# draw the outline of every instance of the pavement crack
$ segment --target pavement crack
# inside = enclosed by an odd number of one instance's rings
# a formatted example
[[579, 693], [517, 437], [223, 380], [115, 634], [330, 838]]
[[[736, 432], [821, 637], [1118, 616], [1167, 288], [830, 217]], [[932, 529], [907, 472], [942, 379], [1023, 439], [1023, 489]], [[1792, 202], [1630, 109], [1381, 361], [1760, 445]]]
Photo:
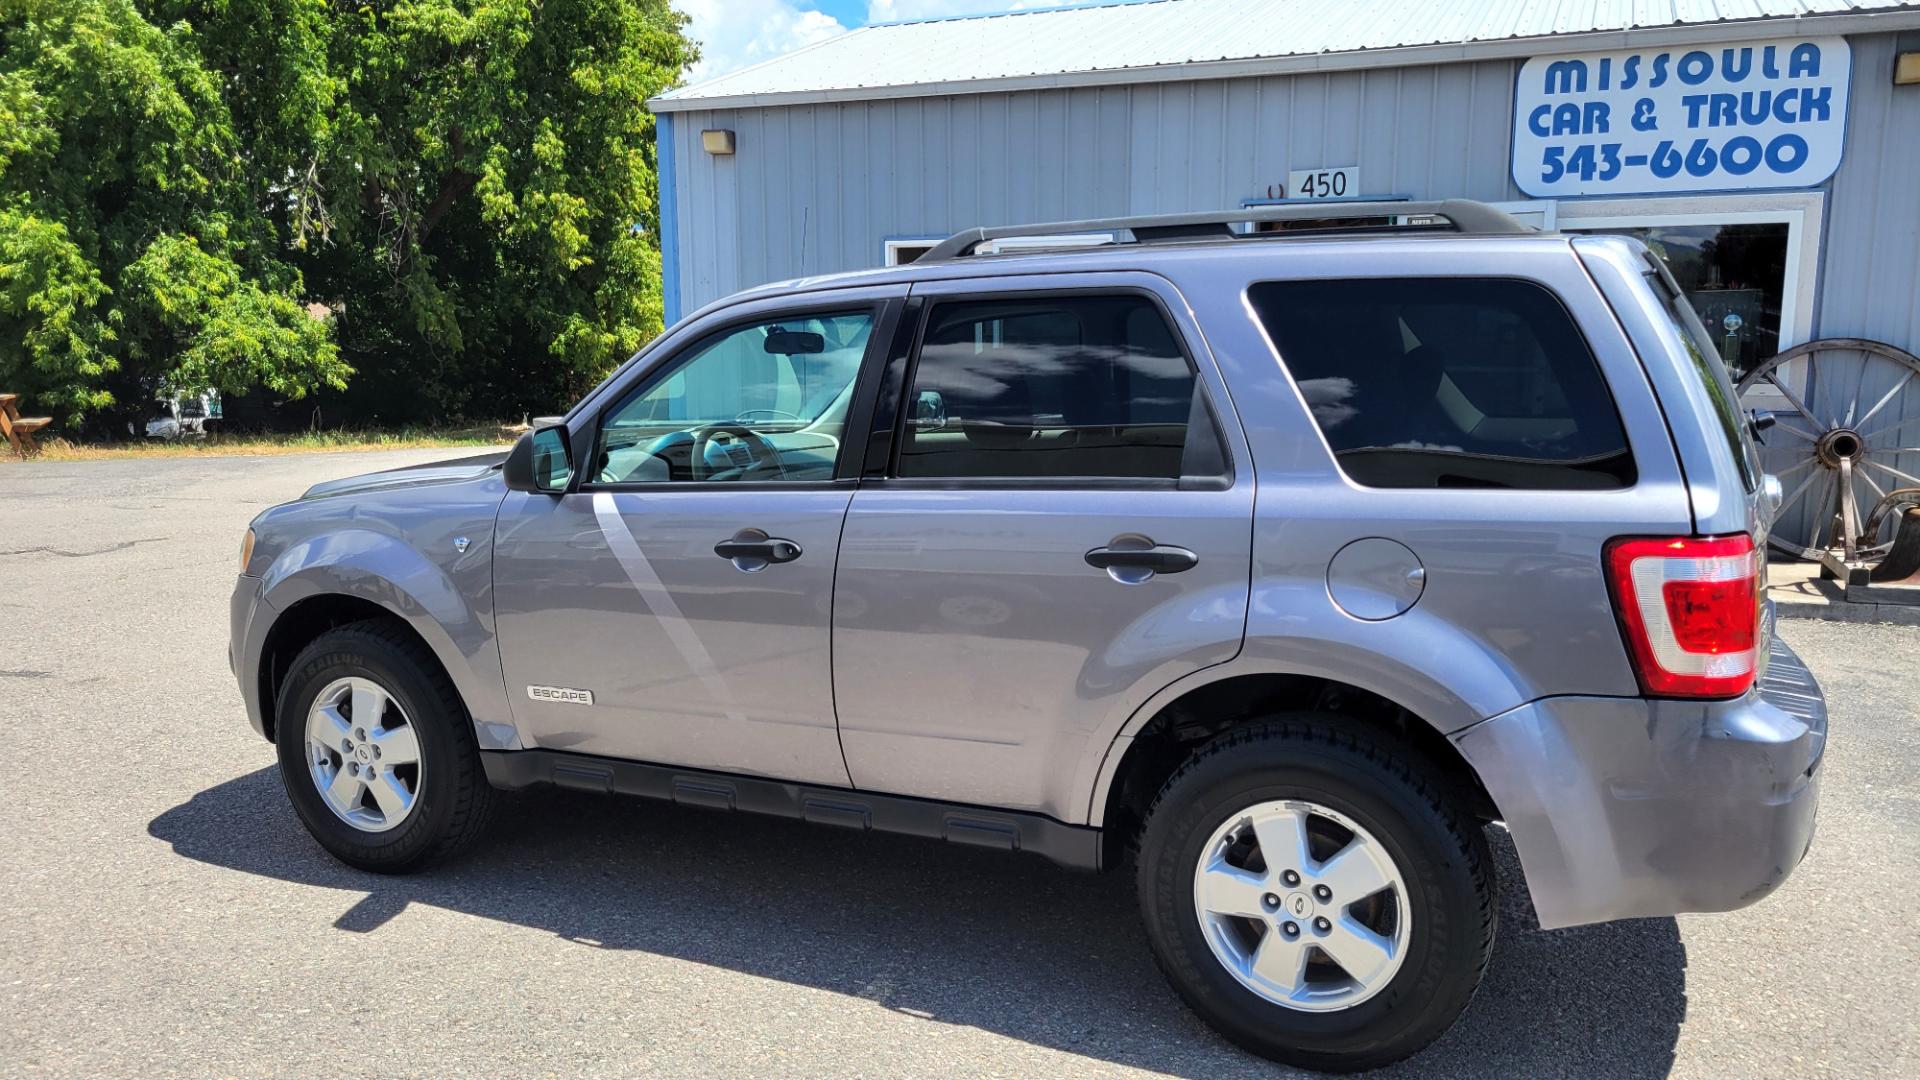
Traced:
[[86, 558], [127, 549], [139, 544], [164, 541], [170, 537], [155, 537], [127, 540], [98, 549], [79, 551], [69, 550], [46, 545], [8, 550], [0, 550], [0, 557], [36, 554], [48, 554], [69, 558]]
[[13, 670], [0, 669], [0, 678], [40, 679], [52, 677], [52, 672], [48, 671], [19, 669]]

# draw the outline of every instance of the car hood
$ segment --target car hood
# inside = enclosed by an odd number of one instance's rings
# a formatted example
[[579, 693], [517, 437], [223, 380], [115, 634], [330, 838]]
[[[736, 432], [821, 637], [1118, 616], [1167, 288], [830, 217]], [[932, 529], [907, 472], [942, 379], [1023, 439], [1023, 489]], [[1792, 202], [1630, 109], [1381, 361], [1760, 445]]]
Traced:
[[303, 500], [389, 489], [450, 483], [474, 479], [499, 467], [507, 455], [505, 450], [480, 455], [352, 476], [320, 483], [309, 488], [302, 496]]

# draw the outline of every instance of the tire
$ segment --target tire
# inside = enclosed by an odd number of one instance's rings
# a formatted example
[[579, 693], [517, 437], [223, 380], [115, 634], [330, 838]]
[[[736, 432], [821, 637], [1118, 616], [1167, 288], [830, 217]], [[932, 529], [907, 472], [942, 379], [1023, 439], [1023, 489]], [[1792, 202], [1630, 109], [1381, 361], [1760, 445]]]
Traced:
[[[1479, 822], [1453, 804], [1450, 785], [1412, 747], [1331, 716], [1287, 713], [1222, 735], [1200, 749], [1166, 781], [1149, 812], [1138, 851], [1137, 886], [1147, 937], [1161, 970], [1190, 1007], [1227, 1038], [1256, 1054], [1294, 1066], [1341, 1073], [1375, 1068], [1415, 1054], [1447, 1030], [1467, 1005], [1486, 970], [1497, 928], [1490, 855]], [[1331, 868], [1343, 834], [1391, 860], [1392, 883], [1351, 907], [1310, 899], [1297, 923], [1290, 910], [1303, 894], [1317, 898], [1320, 881], [1346, 884]], [[1381, 949], [1370, 985], [1310, 946], [1337, 933], [1340, 953], [1353, 957], [1353, 941], [1398, 941], [1398, 948]], [[1280, 862], [1300, 861], [1300, 870], [1268, 865], [1255, 822], [1273, 830], [1267, 837], [1311, 835], [1307, 855], [1291, 861], [1283, 844], [1273, 844]], [[1266, 913], [1266, 921], [1227, 914], [1250, 900]], [[1291, 993], [1257, 973], [1278, 970], [1299, 987]], [[1370, 940], [1350, 930], [1355, 920], [1372, 920]], [[1234, 893], [1242, 879], [1263, 892]], [[1305, 875], [1289, 890], [1281, 874]], [[1285, 831], [1292, 822], [1306, 822], [1302, 834]], [[1254, 877], [1222, 879], [1222, 870]]]
[[[300, 820], [325, 850], [349, 866], [377, 873], [405, 873], [450, 856], [474, 841], [490, 818], [496, 794], [485, 778], [468, 712], [437, 660], [403, 626], [384, 620], [370, 620], [337, 627], [316, 638], [293, 660], [278, 699], [276, 740], [282, 783]], [[320, 753], [309, 736], [309, 717], [322, 693], [337, 696], [347, 687], [340, 713], [351, 721], [345, 739], [371, 722], [352, 716], [352, 689], [370, 685], [388, 697], [378, 710], [385, 725], [357, 747], [390, 746], [387, 762], [404, 760], [406, 749], [390, 739], [400, 727], [411, 728], [415, 747], [413, 767], [388, 765], [382, 779], [412, 799], [388, 816], [370, 781], [361, 788], [356, 811], [336, 811], [323, 791], [314, 760]], [[355, 754], [334, 754], [335, 776], [347, 769]], [[382, 761], [367, 762], [377, 772]]]

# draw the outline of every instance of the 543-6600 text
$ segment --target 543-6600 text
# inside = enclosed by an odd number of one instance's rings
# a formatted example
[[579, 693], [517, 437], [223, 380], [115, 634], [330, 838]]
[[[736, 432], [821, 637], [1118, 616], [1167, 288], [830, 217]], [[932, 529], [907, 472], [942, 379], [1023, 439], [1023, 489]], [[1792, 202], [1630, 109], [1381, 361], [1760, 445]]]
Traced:
[[1650, 153], [1622, 154], [1622, 144], [1615, 142], [1545, 147], [1542, 160], [1542, 181], [1552, 183], [1573, 175], [1584, 181], [1611, 181], [1627, 168], [1644, 168], [1662, 180], [1685, 173], [1694, 177], [1706, 177], [1718, 172], [1742, 177], [1762, 167], [1779, 174], [1789, 174], [1800, 168], [1809, 158], [1809, 146], [1803, 136], [1785, 132], [1764, 143], [1752, 136], [1742, 135], [1720, 140], [1699, 137], [1683, 147], [1672, 140], [1661, 140]]

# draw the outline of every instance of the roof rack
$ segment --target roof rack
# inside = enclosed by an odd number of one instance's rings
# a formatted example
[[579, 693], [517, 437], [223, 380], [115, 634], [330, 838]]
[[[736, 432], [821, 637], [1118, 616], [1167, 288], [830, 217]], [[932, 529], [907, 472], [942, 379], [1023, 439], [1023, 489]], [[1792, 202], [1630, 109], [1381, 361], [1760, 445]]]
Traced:
[[[1449, 231], [1471, 235], [1522, 235], [1538, 231], [1506, 213], [1478, 201], [1452, 199], [1431, 201], [1348, 201], [1244, 208], [1238, 210], [1112, 218], [996, 227], [975, 227], [956, 233], [931, 249], [916, 262], [940, 261], [971, 255], [979, 245], [998, 239], [1103, 232], [1128, 233], [1135, 244], [1181, 242], [1191, 240], [1364, 233], [1378, 231]], [[1334, 221], [1358, 217], [1435, 217], [1445, 219], [1446, 224], [1427, 223], [1371, 227], [1340, 226], [1278, 234], [1236, 234], [1231, 227], [1236, 223]]]

